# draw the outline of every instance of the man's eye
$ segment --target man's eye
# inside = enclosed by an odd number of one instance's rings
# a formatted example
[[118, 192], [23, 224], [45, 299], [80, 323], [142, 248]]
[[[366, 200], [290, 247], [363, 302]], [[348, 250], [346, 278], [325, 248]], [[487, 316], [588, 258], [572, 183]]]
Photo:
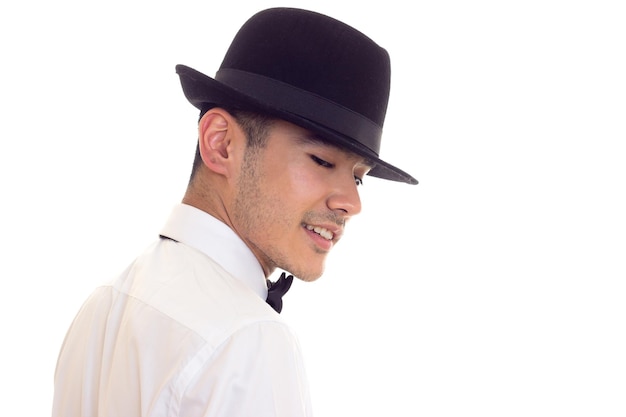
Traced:
[[333, 168], [334, 166], [334, 165], [314, 155], [311, 155], [312, 160], [316, 162], [319, 165], [328, 168]]

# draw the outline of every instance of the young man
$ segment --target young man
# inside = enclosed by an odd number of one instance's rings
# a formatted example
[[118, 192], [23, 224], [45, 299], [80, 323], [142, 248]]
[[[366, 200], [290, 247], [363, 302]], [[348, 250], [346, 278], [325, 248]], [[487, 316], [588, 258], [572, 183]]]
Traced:
[[357, 188], [365, 175], [416, 184], [412, 176], [381, 160], [378, 155], [389, 90], [389, 61], [387, 52], [358, 31], [331, 18], [308, 11], [281, 8], [262, 11], [251, 18], [237, 33], [214, 79], [185, 66], [176, 67], [187, 99], [201, 111], [198, 145], [190, 182], [181, 204], [175, 207], [157, 242], [135, 260], [119, 278], [95, 291], [83, 306], [69, 330], [60, 354], [55, 377], [53, 416], [274, 416], [295, 417], [312, 415], [307, 385], [297, 340], [278, 315], [282, 306], [280, 297], [290, 286], [292, 277], [283, 276], [268, 290], [267, 279], [278, 267], [305, 281], [315, 280], [322, 274], [326, 255], [340, 239], [347, 221], [362, 209]]

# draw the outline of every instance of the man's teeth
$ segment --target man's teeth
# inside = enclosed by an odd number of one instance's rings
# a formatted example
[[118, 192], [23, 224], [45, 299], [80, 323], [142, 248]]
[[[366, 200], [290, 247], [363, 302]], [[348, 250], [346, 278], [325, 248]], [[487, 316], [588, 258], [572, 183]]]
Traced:
[[316, 226], [306, 225], [306, 229], [313, 231], [328, 240], [332, 240], [334, 236], [332, 232], [322, 227]]

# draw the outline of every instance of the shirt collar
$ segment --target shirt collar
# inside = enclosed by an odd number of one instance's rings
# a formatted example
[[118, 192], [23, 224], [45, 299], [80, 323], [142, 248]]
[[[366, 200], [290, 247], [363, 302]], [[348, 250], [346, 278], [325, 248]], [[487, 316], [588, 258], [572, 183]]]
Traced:
[[236, 278], [248, 286], [263, 299], [267, 299], [267, 288], [265, 275], [260, 264], [250, 249], [232, 229], [218, 219], [199, 209], [185, 204], [178, 204], [173, 209], [168, 220], [162, 230], [161, 235], [185, 244], [202, 252], [211, 258]]

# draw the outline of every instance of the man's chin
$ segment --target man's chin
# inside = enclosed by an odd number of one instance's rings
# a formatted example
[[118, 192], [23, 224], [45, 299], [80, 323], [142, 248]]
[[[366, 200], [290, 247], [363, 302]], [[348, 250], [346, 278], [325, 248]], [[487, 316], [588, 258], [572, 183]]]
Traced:
[[315, 281], [323, 275], [324, 269], [323, 267], [317, 270], [305, 269], [298, 271], [291, 272], [294, 276], [302, 281], [311, 282]]

